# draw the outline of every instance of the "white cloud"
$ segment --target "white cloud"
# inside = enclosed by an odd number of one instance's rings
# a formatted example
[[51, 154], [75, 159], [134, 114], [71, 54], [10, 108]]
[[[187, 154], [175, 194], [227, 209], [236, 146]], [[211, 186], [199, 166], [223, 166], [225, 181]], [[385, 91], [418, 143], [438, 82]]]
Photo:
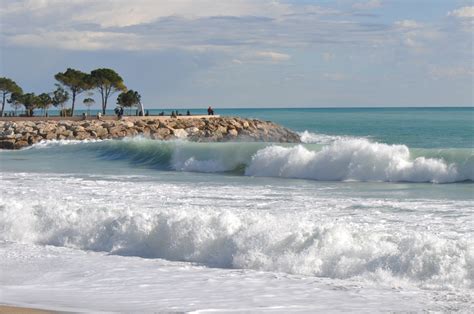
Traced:
[[448, 14], [447, 15], [452, 17], [458, 22], [461, 27], [461, 29], [465, 32], [469, 34], [472, 34], [474, 26], [474, 6], [467, 6], [448, 12]]
[[19, 1], [5, 3], [0, 11], [1, 15], [22, 14], [31, 15], [37, 18], [49, 17], [64, 21], [71, 21], [96, 24], [105, 27], [121, 27], [149, 23], [163, 18], [172, 16], [190, 19], [218, 16], [262, 16], [276, 18], [286, 14], [295, 13], [291, 5], [284, 4], [278, 1], [268, 0], [259, 1], [247, 0], [218, 1], [212, 0], [104, 0], [100, 1], [84, 0], [21, 0]]
[[[237, 60], [241, 62], [281, 62], [289, 60], [292, 56], [279, 52], [291, 49], [309, 49], [323, 46], [325, 50], [351, 49], [355, 46], [375, 46], [379, 49], [401, 43], [406, 47], [420, 51], [426, 48], [437, 35], [436, 30], [413, 20], [400, 20], [393, 25], [363, 21], [353, 17], [350, 3], [346, 14], [312, 5], [304, 5], [296, 2], [292, 4], [274, 0], [237, 0], [227, 1], [205, 0], [104, 0], [100, 1], [86, 0], [30, 0], [10, 1], [0, 0], [0, 25], [2, 32], [0, 40], [3, 44], [38, 47], [44, 46], [72, 50], [152, 50], [175, 49], [200, 52], [221, 52], [227, 55], [227, 60]], [[381, 6], [381, 1], [365, 1], [357, 4], [362, 8]], [[325, 51], [321, 57], [326, 61], [334, 60], [334, 54]]]
[[370, 1], [360, 2], [360, 1], [352, 5], [353, 8], [359, 10], [368, 10], [376, 8], [381, 7], [382, 4], [380, 0], [368, 0]]
[[441, 33], [432, 25], [425, 24], [412, 20], [401, 20], [394, 23], [395, 28], [394, 29], [400, 38], [401, 43], [405, 46], [413, 51], [420, 53], [421, 52], [427, 52], [432, 43], [438, 40], [442, 37]]
[[[238, 0], [226, 1], [204, 0], [106, 0], [99, 1], [87, 0], [26, 0], [10, 1], [0, 0], [0, 29], [5, 30], [0, 34], [3, 44], [28, 46], [28, 41], [35, 47], [42, 46], [73, 50], [99, 50], [112, 48], [122, 50], [145, 49], [152, 50], [170, 48], [201, 51], [230, 49], [237, 47], [247, 47], [247, 51], [272, 49], [306, 44], [309, 34], [306, 29], [314, 28], [321, 15], [334, 15], [335, 11], [312, 5], [290, 4], [275, 0]], [[265, 56], [275, 61], [280, 61], [287, 57], [276, 55]], [[293, 21], [297, 21], [307, 25], [302, 28]], [[333, 37], [326, 32], [324, 36]], [[326, 28], [331, 26], [325, 21]], [[57, 41], [52, 44], [49, 40]]]
[[85, 51], [104, 50], [139, 50], [144, 48], [139, 38], [135, 34], [119, 33], [95, 32], [79, 32], [74, 31], [70, 32], [52, 32], [33, 34], [21, 34], [12, 36], [7, 39], [8, 43], [19, 46], [32, 47], [48, 47], [58, 49]]
[[76, 17], [75, 20], [98, 23], [103, 26], [124, 26], [135, 25], [152, 22], [164, 17], [175, 16], [191, 19], [218, 16], [233, 16], [237, 17], [241, 16], [264, 15], [268, 17], [276, 17], [288, 12], [288, 6], [279, 3], [274, 1], [261, 1], [241, 0], [225, 1], [203, 0], [137, 0], [132, 1], [126, 0], [111, 0], [107, 1], [100, 1], [95, 7], [94, 13], [87, 12]]
[[474, 6], [466, 6], [455, 10], [448, 12], [448, 16], [451, 16], [459, 18], [474, 18]]

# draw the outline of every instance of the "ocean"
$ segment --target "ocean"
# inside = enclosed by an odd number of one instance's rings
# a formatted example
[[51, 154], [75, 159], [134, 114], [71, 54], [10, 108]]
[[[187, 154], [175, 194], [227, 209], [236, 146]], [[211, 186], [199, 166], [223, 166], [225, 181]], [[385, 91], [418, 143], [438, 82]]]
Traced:
[[196, 312], [297, 312], [474, 311], [474, 108], [217, 109], [215, 114], [256, 118], [273, 121], [300, 133], [303, 144], [229, 142], [225, 143], [160, 142], [139, 137], [120, 140], [88, 141], [49, 141], [16, 151], [0, 151], [0, 303], [69, 311]]

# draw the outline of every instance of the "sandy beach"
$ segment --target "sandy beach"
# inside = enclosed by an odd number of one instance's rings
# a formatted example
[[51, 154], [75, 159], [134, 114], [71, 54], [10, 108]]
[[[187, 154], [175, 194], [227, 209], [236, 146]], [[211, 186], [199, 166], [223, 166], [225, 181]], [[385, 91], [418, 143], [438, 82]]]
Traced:
[[44, 314], [59, 313], [55, 311], [44, 310], [29, 308], [12, 306], [6, 305], [0, 305], [0, 314]]

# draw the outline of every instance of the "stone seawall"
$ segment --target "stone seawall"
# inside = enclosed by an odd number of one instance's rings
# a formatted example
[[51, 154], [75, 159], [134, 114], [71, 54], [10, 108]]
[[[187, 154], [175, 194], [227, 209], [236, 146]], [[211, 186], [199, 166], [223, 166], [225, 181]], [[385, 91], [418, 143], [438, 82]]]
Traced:
[[161, 118], [109, 120], [85, 120], [81, 121], [61, 120], [21, 121], [0, 121], [0, 149], [19, 149], [46, 140], [76, 140], [99, 139], [117, 139], [127, 137], [142, 136], [153, 139], [161, 140], [184, 139], [200, 142], [216, 142], [237, 140], [248, 141], [283, 142], [300, 142], [299, 135], [272, 122], [253, 119], [247, 119], [231, 117], [208, 117], [204, 118], [189, 118], [185, 119], [175, 118], [165, 119]]

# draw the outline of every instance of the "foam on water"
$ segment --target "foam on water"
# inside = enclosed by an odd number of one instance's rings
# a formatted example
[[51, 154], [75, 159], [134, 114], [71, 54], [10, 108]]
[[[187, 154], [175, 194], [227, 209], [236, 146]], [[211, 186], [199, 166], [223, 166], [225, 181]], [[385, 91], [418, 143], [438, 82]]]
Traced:
[[162, 260], [118, 256], [105, 253], [85, 252], [64, 248], [0, 242], [0, 268], [10, 270], [2, 274], [2, 291], [0, 298], [1, 303], [60, 311], [79, 312], [161, 313], [176, 312], [197, 313], [220, 312], [243, 312], [247, 313], [264, 312], [279, 313], [362, 312], [399, 311], [408, 312], [463, 310], [463, 304], [456, 303], [447, 305], [443, 302], [430, 300], [425, 291], [417, 289], [392, 289], [361, 282], [347, 285], [340, 281], [317, 278], [248, 270], [219, 269]]
[[87, 139], [83, 140], [44, 140], [34, 144], [33, 145], [22, 148], [22, 150], [35, 149], [45, 149], [63, 146], [70, 145], [76, 145], [92, 143], [98, 143], [103, 142], [109, 140], [93, 139]]
[[331, 135], [316, 133], [310, 132], [306, 130], [302, 132], [299, 132], [300, 138], [302, 143], [311, 144], [323, 144], [325, 145], [330, 144], [338, 140], [347, 140], [356, 139], [356, 137], [349, 136]]
[[[0, 151], [0, 269], [8, 269], [1, 277], [0, 303], [15, 304], [64, 305], [64, 310], [108, 311], [181, 311], [230, 309], [236, 311], [348, 311], [363, 312], [386, 311], [474, 311], [474, 205], [473, 201], [474, 155], [472, 147], [472, 110], [432, 113], [409, 111], [400, 116], [397, 110], [386, 113], [363, 109], [355, 116], [350, 109], [344, 119], [334, 120], [322, 111], [285, 111], [279, 114], [285, 126], [301, 131], [302, 144], [260, 143], [194, 143], [183, 141], [162, 142], [139, 138], [91, 142], [81, 141], [60, 141], [44, 142], [27, 149], [16, 151]], [[416, 182], [451, 183], [455, 184], [429, 184]]]
[[473, 243], [450, 241], [426, 234], [398, 233], [391, 234], [375, 232], [357, 226], [340, 224], [320, 224], [316, 222], [298, 223], [287, 223], [290, 217], [277, 218], [270, 215], [260, 217], [252, 215], [241, 217], [231, 213], [206, 213], [166, 212], [150, 214], [131, 211], [126, 214], [108, 213], [101, 211], [87, 211], [80, 209], [67, 212], [58, 217], [59, 211], [38, 207], [25, 211], [18, 203], [11, 207], [22, 214], [2, 211], [2, 240], [20, 241], [108, 252], [121, 255], [130, 255], [179, 261], [189, 261], [222, 268], [242, 268], [343, 279], [363, 277], [380, 281], [391, 280], [395, 277], [438, 287], [470, 287], [473, 279], [474, 249]]
[[[11, 191], [3, 186], [0, 207], [0, 239], [8, 241], [69, 247], [84, 250], [104, 251], [114, 254], [200, 263], [211, 267], [252, 269], [337, 279], [352, 279], [373, 281], [384, 284], [407, 281], [421, 287], [439, 289], [465, 289], [473, 286], [474, 274], [474, 243], [468, 234], [440, 233], [431, 231], [436, 225], [409, 227], [409, 223], [370, 222], [360, 223], [363, 215], [353, 220], [347, 215], [336, 218], [330, 213], [345, 204], [345, 200], [330, 205], [327, 200], [306, 196], [297, 206], [313, 203], [309, 211], [283, 210], [292, 203], [286, 202], [269, 211], [232, 209], [236, 201], [226, 202], [218, 198], [193, 205], [204, 194], [226, 195], [225, 188], [214, 186], [202, 188], [186, 184], [186, 190], [179, 186], [136, 182], [132, 185], [126, 181], [88, 180], [41, 175], [37, 177], [12, 175], [1, 179], [18, 183], [29, 190], [21, 198], [9, 196], [18, 195], [19, 190]], [[236, 190], [242, 203], [249, 203], [254, 195], [264, 195], [265, 191], [254, 187]], [[356, 200], [360, 207], [385, 208], [389, 205]], [[180, 201], [183, 191], [188, 191], [185, 198]], [[356, 210], [354, 205], [351, 209], [353, 215]], [[270, 198], [264, 202], [275, 203]], [[401, 206], [394, 202], [389, 206]], [[295, 199], [289, 193], [288, 199]]]
[[339, 140], [328, 146], [323, 147], [322, 151], [312, 151], [300, 145], [292, 147], [271, 146], [258, 151], [252, 158], [250, 165], [246, 169], [245, 175], [285, 177], [320, 180], [343, 181], [347, 180], [362, 181], [418, 182], [448, 183], [474, 179], [473, 172], [474, 164], [472, 156], [463, 164], [448, 163], [442, 159], [419, 157], [412, 159], [408, 148], [404, 145], [389, 145], [371, 142], [363, 139], [355, 140]]
[[391, 145], [374, 142], [364, 138], [352, 139], [338, 139], [327, 145], [315, 144], [294, 145], [286, 144], [252, 143], [194, 143], [182, 141], [161, 142], [140, 138], [117, 141], [107, 141], [92, 143], [73, 142], [81, 147], [74, 147], [60, 141], [42, 143], [30, 149], [31, 154], [35, 153], [36, 148], [50, 148], [52, 154], [83, 153], [88, 152], [106, 160], [122, 160], [129, 161], [136, 165], [160, 169], [209, 173], [231, 171], [237, 174], [244, 174], [250, 176], [262, 176], [331, 181], [367, 181], [448, 183], [474, 180], [474, 151], [469, 149], [424, 149], [410, 150], [406, 145]]

